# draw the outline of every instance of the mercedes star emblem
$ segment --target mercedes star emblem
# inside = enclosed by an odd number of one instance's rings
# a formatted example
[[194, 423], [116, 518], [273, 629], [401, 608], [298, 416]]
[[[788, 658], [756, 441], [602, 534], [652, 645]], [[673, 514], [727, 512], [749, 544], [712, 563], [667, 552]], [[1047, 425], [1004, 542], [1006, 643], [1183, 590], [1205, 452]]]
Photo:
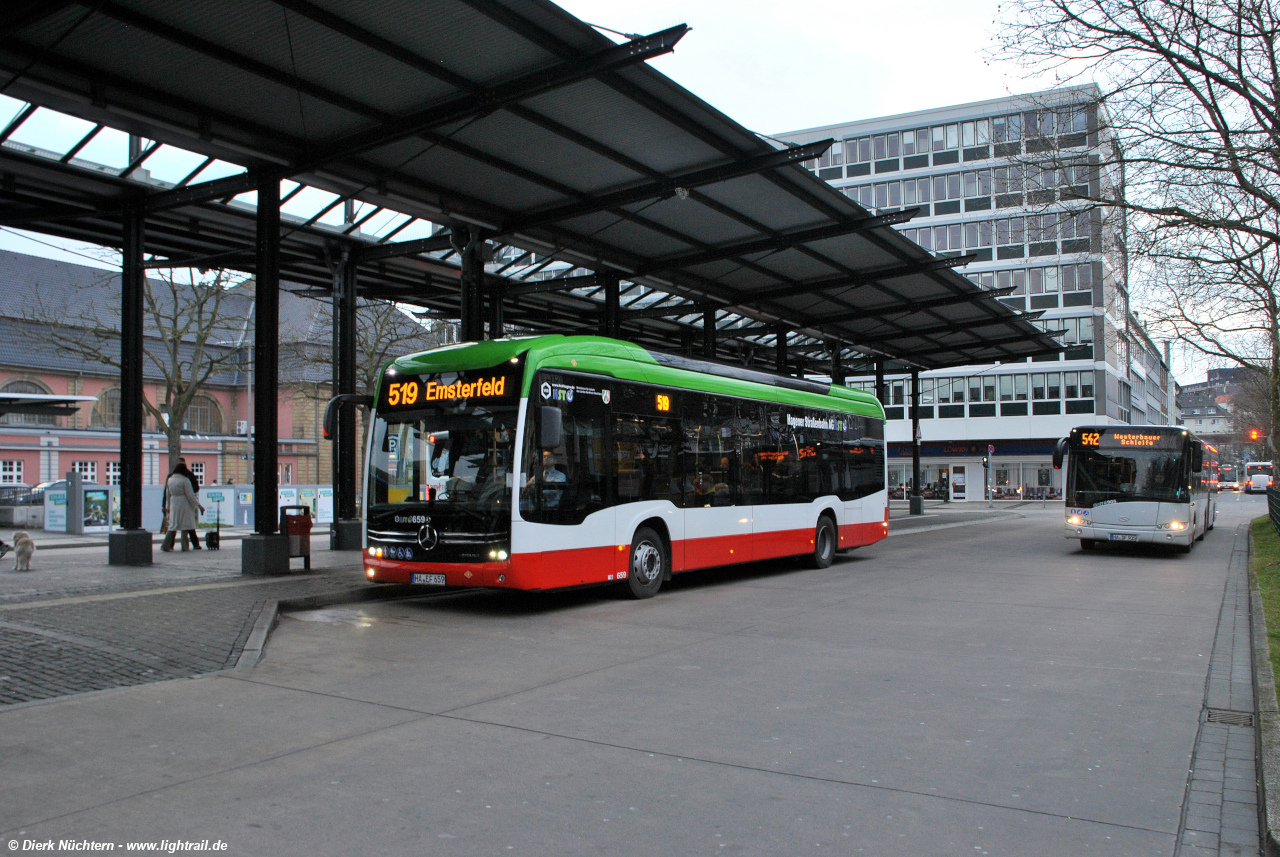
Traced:
[[428, 551], [434, 549], [438, 542], [438, 534], [434, 527], [429, 524], [425, 524], [419, 530], [417, 536], [418, 543], [423, 550]]

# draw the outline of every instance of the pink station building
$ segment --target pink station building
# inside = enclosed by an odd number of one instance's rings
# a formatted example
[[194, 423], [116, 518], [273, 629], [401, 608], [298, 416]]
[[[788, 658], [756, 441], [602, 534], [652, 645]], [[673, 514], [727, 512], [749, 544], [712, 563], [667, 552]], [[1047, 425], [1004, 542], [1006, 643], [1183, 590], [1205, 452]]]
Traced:
[[[120, 482], [118, 370], [87, 358], [83, 350], [67, 345], [96, 318], [118, 318], [119, 273], [5, 251], [0, 253], [0, 392], [90, 396], [74, 416], [57, 417], [10, 414], [0, 417], [0, 485], [32, 485], [63, 478], [68, 471], [81, 472], [87, 481], [110, 485]], [[203, 485], [252, 482], [249, 437], [253, 418], [250, 361], [252, 353], [251, 295], [237, 289], [228, 294], [221, 307], [222, 328], [232, 335], [218, 338], [217, 350], [236, 352], [236, 357], [211, 378], [187, 410], [181, 451]], [[327, 354], [329, 331], [320, 327], [323, 303], [284, 292], [281, 296], [281, 379], [279, 405], [279, 480], [281, 485], [331, 482], [329, 444], [321, 439], [322, 411], [329, 397], [329, 368], [320, 360], [287, 359], [286, 353], [300, 354], [313, 342], [317, 353]], [[144, 484], [161, 484], [167, 473], [167, 438], [150, 416], [146, 418], [144, 439]], [[144, 371], [148, 399], [164, 396], [158, 368], [148, 362]], [[102, 350], [118, 352], [118, 338], [104, 343]], [[146, 346], [150, 352], [159, 342], [151, 335]]]

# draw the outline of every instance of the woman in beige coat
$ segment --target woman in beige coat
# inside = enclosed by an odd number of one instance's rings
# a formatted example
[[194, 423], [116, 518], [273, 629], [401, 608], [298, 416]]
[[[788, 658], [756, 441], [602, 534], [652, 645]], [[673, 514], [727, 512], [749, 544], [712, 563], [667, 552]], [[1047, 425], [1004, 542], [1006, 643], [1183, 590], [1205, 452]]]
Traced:
[[193, 485], [196, 480], [183, 463], [179, 463], [166, 482], [166, 512], [168, 516], [168, 529], [161, 547], [161, 551], [172, 551], [176, 534], [181, 531], [181, 549], [187, 552], [189, 539], [197, 551], [202, 548], [196, 532], [197, 518], [197, 510], [204, 512], [203, 507], [199, 504]]

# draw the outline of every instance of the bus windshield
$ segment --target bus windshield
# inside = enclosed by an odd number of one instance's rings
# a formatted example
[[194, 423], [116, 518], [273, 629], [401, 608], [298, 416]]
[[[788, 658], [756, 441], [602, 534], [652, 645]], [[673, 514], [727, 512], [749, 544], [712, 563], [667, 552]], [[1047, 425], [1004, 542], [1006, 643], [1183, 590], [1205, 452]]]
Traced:
[[399, 504], [421, 504], [480, 512], [499, 512], [509, 507], [517, 413], [515, 405], [479, 407], [433, 407], [397, 412], [388, 418], [378, 417], [374, 428], [369, 466], [369, 497], [372, 510], [393, 508]]
[[1189, 502], [1189, 472], [1186, 457], [1181, 451], [1153, 449], [1098, 449], [1078, 447], [1071, 449], [1072, 459], [1066, 505], [1087, 508], [1105, 502], [1128, 501]]

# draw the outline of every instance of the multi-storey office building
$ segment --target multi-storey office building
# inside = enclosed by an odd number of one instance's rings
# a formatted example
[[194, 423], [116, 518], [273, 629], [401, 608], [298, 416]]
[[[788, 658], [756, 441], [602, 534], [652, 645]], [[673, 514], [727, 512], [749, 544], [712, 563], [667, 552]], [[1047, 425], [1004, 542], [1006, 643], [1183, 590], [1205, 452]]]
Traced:
[[[992, 494], [998, 499], [1061, 497], [1061, 474], [1050, 467], [1053, 443], [1078, 424], [1167, 424], [1174, 420], [1176, 387], [1166, 355], [1152, 342], [1129, 308], [1124, 237], [1089, 200], [1116, 193], [1119, 180], [1108, 164], [1114, 161], [1096, 86], [1056, 90], [778, 134], [788, 142], [838, 141], [822, 157], [806, 166], [865, 207], [882, 212], [918, 207], [919, 214], [900, 227], [906, 235], [939, 255], [973, 256], [961, 272], [985, 287], [1003, 290], [1002, 301], [1020, 310], [1041, 313], [1035, 324], [1060, 333], [1066, 349], [1061, 357], [921, 373], [922, 495], [959, 500], [983, 499], [983, 458], [990, 454]], [[891, 377], [886, 384], [892, 496], [902, 497], [911, 472], [910, 384], [906, 377]], [[865, 376], [847, 382], [870, 389], [875, 380]]]

